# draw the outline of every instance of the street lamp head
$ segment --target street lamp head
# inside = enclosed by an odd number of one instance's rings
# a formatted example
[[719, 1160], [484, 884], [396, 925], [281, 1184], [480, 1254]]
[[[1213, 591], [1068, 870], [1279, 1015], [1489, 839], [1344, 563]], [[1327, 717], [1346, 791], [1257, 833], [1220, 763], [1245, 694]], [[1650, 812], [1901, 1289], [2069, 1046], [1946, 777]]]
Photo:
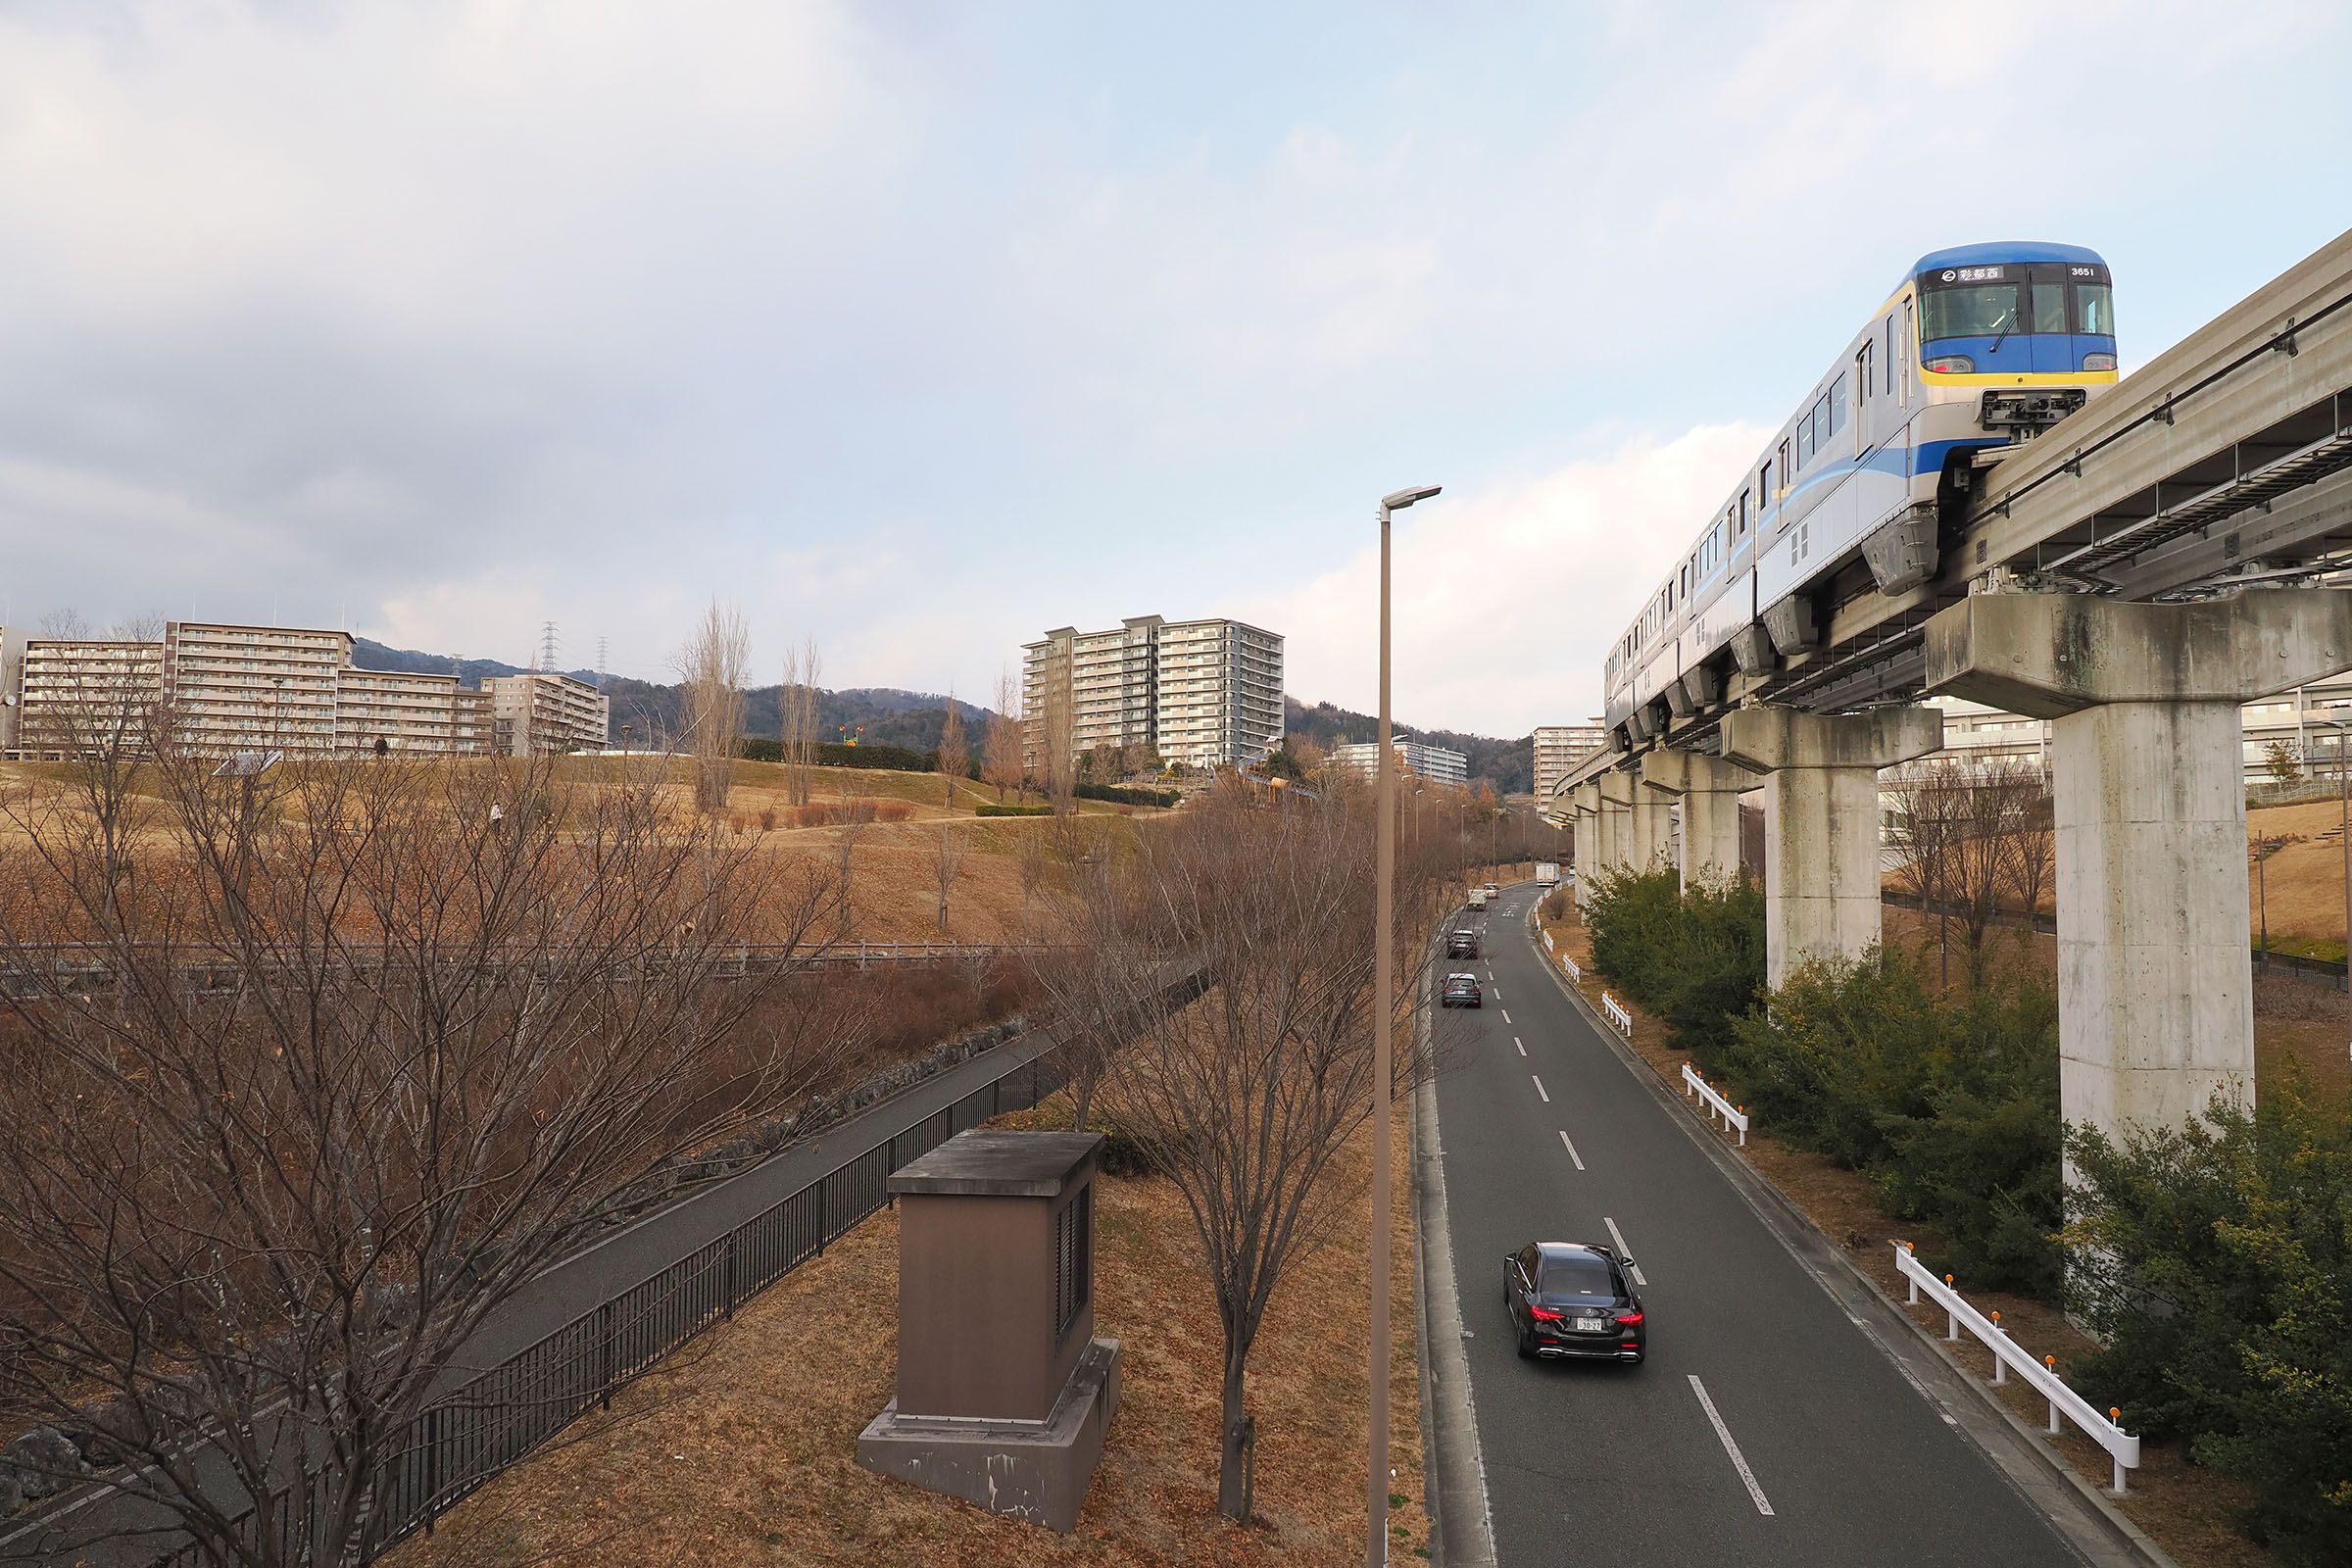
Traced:
[[1384, 511], [1391, 512], [1407, 508], [1418, 502], [1441, 494], [1442, 486], [1430, 485], [1396, 491], [1383, 498], [1381, 506]]

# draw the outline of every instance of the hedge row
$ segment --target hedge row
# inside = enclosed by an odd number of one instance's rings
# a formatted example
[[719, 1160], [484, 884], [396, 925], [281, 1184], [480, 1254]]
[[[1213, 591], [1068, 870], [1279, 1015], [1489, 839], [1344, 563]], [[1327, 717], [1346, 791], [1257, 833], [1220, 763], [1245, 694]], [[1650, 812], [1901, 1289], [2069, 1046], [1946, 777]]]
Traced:
[[975, 808], [975, 814], [982, 817], [1023, 817], [1049, 814], [1053, 808], [1049, 805], [1023, 805], [983, 803]]
[[1181, 800], [1181, 792], [1158, 790], [1141, 787], [1101, 785], [1082, 781], [1074, 784], [1074, 793], [1078, 798], [1131, 806], [1172, 808]]

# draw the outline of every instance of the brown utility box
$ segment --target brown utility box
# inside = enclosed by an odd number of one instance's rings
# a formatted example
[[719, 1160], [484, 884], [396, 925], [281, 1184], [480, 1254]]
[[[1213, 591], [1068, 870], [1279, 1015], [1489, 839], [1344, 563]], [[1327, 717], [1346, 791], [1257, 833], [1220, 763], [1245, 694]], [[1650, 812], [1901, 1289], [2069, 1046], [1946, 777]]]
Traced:
[[1118, 1397], [1118, 1344], [1093, 1338], [1094, 1184], [1102, 1139], [1097, 1134], [974, 1130], [959, 1135], [890, 1176], [901, 1229], [897, 1396], [858, 1439], [858, 1461], [872, 1469], [1062, 1531], [1072, 1529]]

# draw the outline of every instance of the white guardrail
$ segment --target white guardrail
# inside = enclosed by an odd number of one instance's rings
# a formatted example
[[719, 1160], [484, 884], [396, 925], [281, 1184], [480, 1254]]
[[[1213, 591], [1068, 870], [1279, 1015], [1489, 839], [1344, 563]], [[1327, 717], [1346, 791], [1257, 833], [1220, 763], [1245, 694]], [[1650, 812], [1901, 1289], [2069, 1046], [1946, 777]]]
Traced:
[[1603, 1010], [1609, 1019], [1629, 1041], [1632, 1033], [1632, 1020], [1629, 1012], [1604, 991], [1602, 998]]
[[1923, 1292], [1947, 1313], [1947, 1341], [1958, 1341], [1963, 1326], [1992, 1350], [1995, 1359], [1993, 1383], [2002, 1384], [2012, 1368], [2048, 1400], [2048, 1432], [2059, 1434], [2062, 1414], [2112, 1455], [2114, 1494], [2126, 1493], [2126, 1471], [2140, 1465], [2140, 1439], [2120, 1429], [2120, 1406], [2100, 1413], [2055, 1374], [2055, 1357], [2035, 1358], [2000, 1329], [1997, 1310], [1986, 1316], [1969, 1303], [1953, 1287], [1950, 1275], [1938, 1276], [1918, 1261], [1909, 1242], [1893, 1242], [1897, 1270], [1909, 1284], [1908, 1302], [1918, 1304]]
[[1570, 956], [1563, 954], [1558, 956], [1562, 967], [1573, 985], [1581, 985], [1582, 977], [1581, 968]]
[[1542, 933], [1544, 942], [1547, 951], [1555, 951], [1556, 947], [1554, 940], [1548, 930]]
[[1731, 1103], [1687, 1061], [1682, 1067], [1681, 1074], [1687, 1099], [1695, 1093], [1705, 1107], [1711, 1126], [1719, 1112], [1726, 1130], [1736, 1129], [1739, 1134], [1739, 1145], [1743, 1148], [1750, 1123], [1748, 1114], [1743, 1109]]

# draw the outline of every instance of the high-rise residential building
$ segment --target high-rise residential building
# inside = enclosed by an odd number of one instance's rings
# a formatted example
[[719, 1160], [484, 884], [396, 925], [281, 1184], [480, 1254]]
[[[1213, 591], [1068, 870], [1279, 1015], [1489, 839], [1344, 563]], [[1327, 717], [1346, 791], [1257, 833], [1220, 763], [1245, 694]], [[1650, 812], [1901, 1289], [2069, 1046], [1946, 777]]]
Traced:
[[1117, 628], [1094, 633], [1059, 627], [1024, 648], [1024, 693], [1030, 767], [1038, 768], [1055, 731], [1064, 731], [1074, 758], [1103, 746], [1154, 752], [1164, 760], [1205, 769], [1256, 760], [1280, 744], [1284, 731], [1282, 636], [1229, 618], [1177, 621], [1148, 615], [1129, 617]]
[[171, 622], [160, 642], [120, 639], [32, 639], [14, 662], [14, 731], [6, 747], [22, 757], [55, 757], [82, 753], [135, 725], [139, 742], [159, 714], [168, 721], [178, 744], [200, 755], [274, 750], [297, 756], [392, 754], [485, 754], [494, 750], [566, 752], [604, 747], [608, 701], [596, 688], [561, 675], [533, 674], [493, 679], [491, 686], [508, 688], [503, 708], [498, 690], [461, 690], [456, 674], [368, 670], [352, 663], [353, 638], [341, 631], [218, 623]]
[[1539, 805], [1548, 800], [1558, 782], [1569, 774], [1580, 761], [1603, 745], [1607, 732], [1603, 719], [1594, 717], [1582, 724], [1541, 725], [1534, 730], [1534, 796]]
[[17, 663], [16, 725], [11, 747], [19, 756], [36, 759], [62, 759], [143, 744], [144, 733], [164, 695], [163, 644], [122, 639], [28, 639]]
[[172, 621], [166, 625], [163, 653], [166, 700], [179, 743], [201, 754], [265, 749], [295, 755], [332, 755], [338, 748], [337, 692], [339, 672], [350, 663], [353, 642], [349, 633], [329, 630]]
[[[1468, 777], [1467, 757], [1459, 752], [1403, 738], [1394, 738], [1391, 745], [1398, 761], [1418, 776], [1434, 782], [1454, 785], [1466, 785]], [[1334, 762], [1354, 768], [1366, 777], [1372, 777], [1378, 768], [1379, 744], [1375, 741], [1337, 746], [1331, 754]]]
[[554, 672], [536, 671], [488, 678], [491, 749], [501, 754], [521, 756], [602, 750], [607, 746], [610, 724], [609, 699], [593, 685]]
[[1159, 629], [1154, 717], [1160, 754], [1169, 760], [1202, 768], [1260, 760], [1280, 745], [1285, 732], [1282, 636], [1230, 618], [1170, 622]]

